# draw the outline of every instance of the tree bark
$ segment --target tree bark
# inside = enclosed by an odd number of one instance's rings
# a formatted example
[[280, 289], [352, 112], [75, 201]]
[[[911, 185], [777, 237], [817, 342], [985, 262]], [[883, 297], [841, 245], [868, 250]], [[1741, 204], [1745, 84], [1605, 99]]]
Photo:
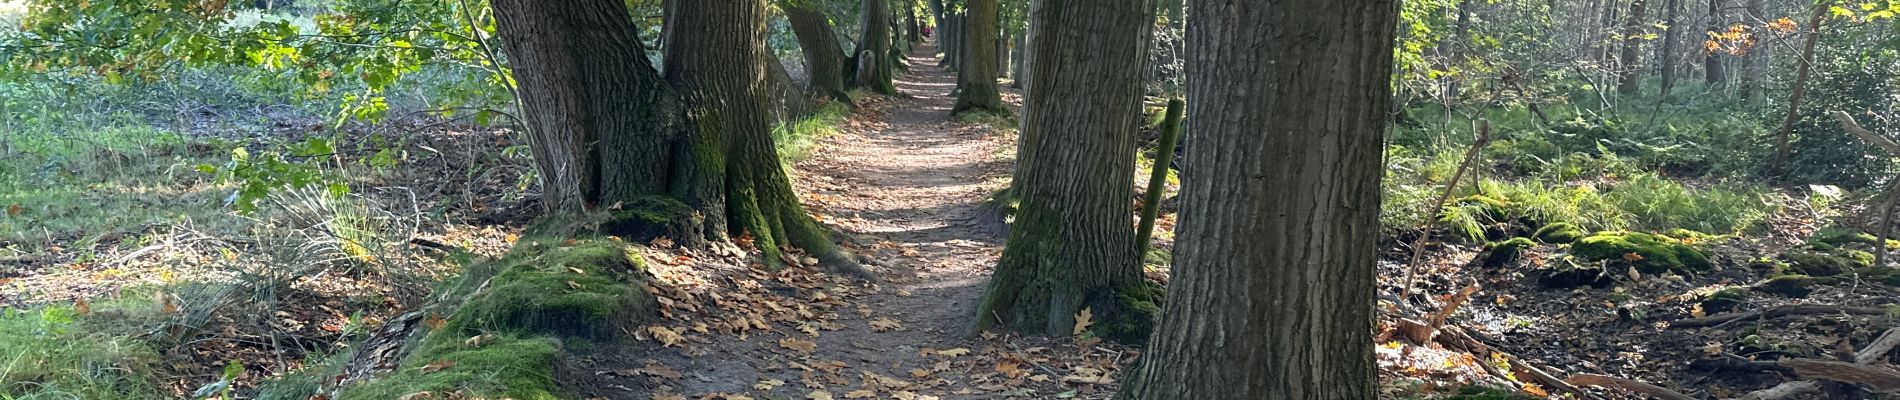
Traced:
[[1633, 0], [1629, 8], [1622, 33], [1622, 50], [1619, 59], [1619, 83], [1617, 89], [1618, 94], [1625, 95], [1635, 95], [1640, 91], [1640, 87], [1643, 68], [1640, 58], [1641, 37], [1644, 32], [1643, 25], [1646, 4], [1646, 0]]
[[904, 12], [907, 16], [905, 21], [907, 30], [907, 38], [909, 42], [914, 44], [922, 42], [921, 26], [918, 20], [918, 16], [914, 7], [906, 7]]
[[1058, 336], [1071, 335], [1077, 313], [1087, 307], [1095, 317], [1097, 336], [1136, 344], [1149, 336], [1160, 288], [1146, 281], [1140, 270], [1140, 256], [1131, 222], [1136, 143], [1142, 117], [1143, 80], [1150, 30], [1144, 28], [1154, 20], [1154, 0], [1124, 0], [1108, 3], [1067, 0], [1048, 0], [1040, 11], [1030, 15], [1038, 29], [1045, 30], [1030, 47], [1040, 53], [1033, 74], [1044, 78], [1036, 84], [1037, 95], [1025, 100], [1027, 140], [1017, 158], [1034, 162], [1018, 164], [1014, 177], [1019, 203], [1010, 237], [977, 314], [978, 329], [1001, 325], [1023, 331]]
[[1675, 82], [1677, 54], [1677, 33], [1681, 30], [1678, 23], [1678, 19], [1681, 0], [1666, 0], [1665, 5], [1665, 28], [1663, 34], [1663, 43], [1658, 52], [1660, 68], [1660, 87], [1659, 94], [1666, 98], [1672, 90]]
[[[1760, 46], [1756, 48], [1750, 48], [1743, 56], [1743, 67], [1738, 89], [1738, 97], [1748, 103], [1754, 99], [1759, 88], [1759, 80], [1765, 65], [1762, 61], [1769, 46]], [[1763, 0], [1746, 0], [1746, 13], [1745, 22], [1751, 24], [1759, 24], [1763, 19]]]
[[999, 57], [997, 48], [1000, 11], [997, 0], [966, 0], [965, 6], [967, 10], [961, 31], [965, 53], [961, 60], [958, 77], [958, 96], [951, 112], [959, 114], [969, 112], [986, 112], [1000, 114], [1009, 114], [1001, 100], [997, 81]]
[[892, 38], [891, 21], [888, 0], [862, 0], [860, 8], [861, 34], [853, 57], [857, 66], [853, 84], [882, 94], [893, 95], [898, 94], [892, 81], [893, 77], [894, 60], [890, 58]]
[[1139, 367], [1130, 376], [1120, 398], [1148, 400], [1377, 399], [1372, 342], [1381, 145], [1391, 101], [1390, 84], [1398, 6], [1395, 0], [1275, 0], [1261, 1], [1191, 0], [1188, 130], [1190, 154], [1183, 174], [1182, 203], [1173, 276], [1160, 322]]
[[[1704, 68], [1706, 85], [1712, 89], [1725, 85], [1727, 77], [1720, 51], [1705, 51]], [[1722, 19], [1721, 0], [1708, 0], [1707, 28], [1705, 37], [1723, 32], [1724, 22]]]
[[807, 89], [815, 95], [847, 103], [851, 102], [846, 88], [845, 75], [848, 64], [843, 48], [824, 13], [808, 1], [789, 1], [781, 0], [779, 4], [790, 24], [805, 60], [810, 77]]
[[776, 112], [764, 36], [765, 0], [710, 0], [685, 6], [670, 2], [667, 13], [665, 76], [651, 66], [622, 1], [618, 0], [494, 0], [497, 25], [522, 92], [525, 113], [537, 136], [531, 143], [544, 184], [544, 199], [552, 225], [562, 225], [556, 218], [595, 210], [615, 213], [618, 218], [601, 229], [634, 232], [634, 241], [664, 234], [688, 245], [750, 236], [769, 264], [778, 265], [780, 244], [802, 248], [833, 269], [869, 278], [869, 274], [839, 250], [801, 207], [781, 165], [770, 135]]
[[1784, 162], [1788, 159], [1790, 151], [1790, 139], [1793, 126], [1799, 119], [1799, 109], [1803, 101], [1807, 82], [1811, 72], [1816, 46], [1822, 35], [1821, 29], [1833, 0], [1816, 2], [1807, 30], [1808, 36], [1804, 43], [1795, 80], [1789, 97], [1787, 114], [1777, 132], [1777, 150], [1774, 164], [1780, 168], [1785, 168]]

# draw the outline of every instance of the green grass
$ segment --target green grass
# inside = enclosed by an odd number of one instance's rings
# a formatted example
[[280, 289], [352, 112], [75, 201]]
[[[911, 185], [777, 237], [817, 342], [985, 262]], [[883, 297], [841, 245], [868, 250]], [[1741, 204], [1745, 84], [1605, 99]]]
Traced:
[[837, 133], [840, 125], [849, 117], [851, 110], [841, 103], [829, 103], [815, 110], [812, 115], [789, 125], [782, 126], [774, 130], [774, 137], [781, 159], [788, 163], [794, 163], [810, 156], [811, 151], [826, 138]]
[[224, 193], [209, 184], [211, 178], [192, 168], [199, 163], [215, 163], [221, 158], [205, 146], [188, 144], [180, 136], [150, 128], [120, 127], [60, 134], [37, 131], [17, 132], [0, 139], [0, 209], [12, 209], [18, 212], [0, 213], [0, 242], [15, 243], [15, 251], [36, 251], [53, 243], [90, 244], [99, 236], [134, 233], [150, 225], [189, 222], [208, 225], [235, 224], [240, 220], [224, 214], [221, 200]]
[[93, 302], [85, 314], [68, 305], [55, 305], [32, 309], [7, 309], [0, 312], [0, 399], [152, 399], [165, 398], [155, 386], [159, 355], [132, 338], [157, 317], [158, 306], [147, 296], [127, 296], [117, 300]]

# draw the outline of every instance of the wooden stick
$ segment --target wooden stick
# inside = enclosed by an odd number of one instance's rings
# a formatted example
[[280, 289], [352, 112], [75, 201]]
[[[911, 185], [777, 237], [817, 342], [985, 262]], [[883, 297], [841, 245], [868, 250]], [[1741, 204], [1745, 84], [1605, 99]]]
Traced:
[[[1881, 209], [1880, 223], [1877, 229], [1875, 247], [1875, 266], [1884, 266], [1887, 252], [1885, 248], [1886, 241], [1891, 230], [1893, 212], [1896, 207], [1900, 207], [1900, 182], [1896, 182], [1883, 193], [1886, 198]], [[1900, 144], [1880, 135], [1875, 134], [1861, 127], [1850, 114], [1838, 110], [1828, 113], [1838, 120], [1846, 131], [1871, 145], [1881, 148], [1892, 156], [1900, 156]]]
[[1900, 328], [1894, 328], [1886, 331], [1875, 340], [1858, 352], [1855, 358], [1855, 362], [1861, 364], [1872, 364], [1879, 359], [1886, 356], [1890, 352], [1900, 345]]
[[1817, 393], [1821, 390], [1819, 386], [1816, 382], [1810, 381], [1793, 381], [1783, 383], [1772, 388], [1751, 392], [1738, 399], [1741, 400], [1777, 400], [1792, 397], [1796, 395], [1810, 393]]
[[1400, 299], [1404, 301], [1410, 301], [1410, 295], [1415, 283], [1416, 274], [1425, 245], [1430, 237], [1430, 221], [1435, 220], [1437, 214], [1443, 212], [1443, 208], [1454, 192], [1457, 185], [1462, 179], [1463, 175], [1474, 162], [1484, 145], [1488, 144], [1490, 133], [1490, 125], [1488, 120], [1480, 120], [1480, 130], [1479, 137], [1472, 144], [1468, 150], [1465, 157], [1447, 184], [1435, 207], [1430, 210], [1432, 217], [1428, 219], [1427, 226], [1413, 243], [1413, 254], [1408, 264]]
[[1596, 400], [1602, 400], [1602, 397], [1583, 390], [1535, 366], [1523, 361], [1519, 358], [1506, 352], [1501, 351], [1472, 337], [1460, 327], [1454, 325], [1444, 327], [1438, 330], [1439, 335], [1434, 339], [1439, 343], [1481, 356], [1500, 355], [1508, 361], [1512, 369], [1523, 372], [1538, 384], [1564, 392], [1570, 393], [1581, 399]]
[[1699, 399], [1665, 388], [1636, 380], [1593, 374], [1577, 374], [1570, 377], [1566, 381], [1573, 384], [1623, 389], [1663, 400], [1699, 400]]
[[1856, 307], [1832, 305], [1800, 304], [1802, 305], [1785, 305], [1747, 312], [1729, 313], [1712, 316], [1679, 320], [1670, 323], [1670, 328], [1691, 328], [1712, 326], [1743, 319], [1768, 318], [1788, 315], [1821, 314], [1839, 313], [1861, 315], [1876, 315], [1885, 313], [1884, 307]]
[[1791, 368], [1802, 378], [1826, 380], [1864, 385], [1877, 391], [1885, 391], [1900, 390], [1900, 372], [1881, 367], [1843, 362], [1806, 359], [1788, 359], [1777, 362], [1781, 365]]
[[1181, 127], [1184, 110], [1184, 101], [1178, 97], [1168, 101], [1156, 155], [1152, 168], [1152, 173], [1147, 189], [1144, 195], [1137, 235], [1138, 262], [1147, 253], [1163, 195], [1166, 190], [1166, 181]]
[[1843, 129], [1855, 136], [1868, 143], [1884, 150], [1893, 156], [1900, 156], [1900, 143], [1897, 143], [1887, 138], [1873, 133], [1861, 127], [1850, 114], [1845, 112], [1836, 110], [1828, 113], [1834, 117], [1843, 125]]

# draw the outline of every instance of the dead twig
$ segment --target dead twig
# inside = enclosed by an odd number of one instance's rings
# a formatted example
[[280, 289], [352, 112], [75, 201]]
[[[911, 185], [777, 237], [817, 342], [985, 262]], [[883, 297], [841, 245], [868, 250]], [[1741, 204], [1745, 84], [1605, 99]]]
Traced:
[[1885, 313], [1885, 305], [1878, 307], [1858, 307], [1831, 305], [1801, 304], [1803, 305], [1785, 305], [1752, 311], [1722, 314], [1700, 318], [1694, 318], [1679, 320], [1670, 323], [1670, 328], [1692, 328], [1714, 326], [1737, 320], [1761, 318], [1770, 318], [1788, 315], [1823, 314], [1831, 314], [1835, 313], [1861, 315], [1876, 315]]
[[[1430, 212], [1434, 215], [1443, 211], [1444, 206], [1449, 200], [1465, 173], [1474, 162], [1483, 147], [1489, 142], [1490, 126], [1488, 122], [1481, 120], [1479, 135], [1468, 150], [1464, 159], [1446, 185], [1445, 189]], [[1404, 285], [1400, 296], [1401, 300], [1408, 301], [1415, 283], [1417, 271], [1425, 246], [1429, 240], [1431, 231], [1428, 223], [1427, 227], [1413, 243], [1413, 254], [1408, 264], [1404, 280]]]
[[1698, 400], [1697, 398], [1655, 385], [1631, 379], [1592, 374], [1576, 374], [1565, 380], [1572, 384], [1624, 389], [1651, 397], [1666, 400]]
[[1781, 365], [1793, 369], [1798, 376], [1807, 379], [1825, 380], [1863, 385], [1878, 391], [1887, 391], [1900, 390], [1900, 372], [1880, 367], [1845, 362], [1805, 359], [1788, 359], [1777, 362]]
[[1872, 364], [1877, 360], [1884, 357], [1898, 346], [1900, 346], [1900, 328], [1894, 328], [1886, 331], [1880, 336], [1868, 345], [1856, 353], [1855, 362], [1861, 364]]

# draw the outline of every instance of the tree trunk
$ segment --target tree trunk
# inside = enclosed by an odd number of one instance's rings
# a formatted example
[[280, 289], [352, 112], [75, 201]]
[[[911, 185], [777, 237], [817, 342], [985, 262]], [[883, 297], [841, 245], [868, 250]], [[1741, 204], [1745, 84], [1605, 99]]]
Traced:
[[1666, 98], [1670, 93], [1675, 82], [1676, 62], [1679, 58], [1677, 52], [1677, 32], [1682, 31], [1678, 25], [1678, 18], [1681, 0], [1666, 0], [1665, 5], [1665, 29], [1663, 33], [1663, 43], [1658, 52], [1658, 59], [1660, 63], [1660, 95]]
[[1377, 399], [1372, 340], [1382, 138], [1388, 118], [1397, 0], [1267, 0], [1263, 1], [1191, 0], [1188, 129], [1185, 138], [1195, 152], [1186, 158], [1172, 279], [1160, 322], [1139, 367], [1129, 375], [1120, 398], [1148, 400]]
[[[1712, 89], [1722, 87], [1727, 81], [1725, 67], [1721, 58], [1721, 51], [1705, 51], [1704, 67], [1705, 71], [1705, 81], [1708, 87]], [[1721, 8], [1722, 0], [1708, 0], [1707, 29], [1705, 35], [1719, 34], [1723, 31], [1724, 25]]]
[[898, 94], [892, 81], [894, 62], [889, 56], [891, 49], [892, 35], [888, 0], [862, 0], [860, 10], [861, 33], [854, 55], [857, 64], [854, 84], [883, 94], [892, 95]]
[[1804, 43], [1795, 80], [1792, 87], [1788, 102], [1788, 111], [1777, 133], [1777, 150], [1774, 165], [1784, 169], [1790, 152], [1790, 138], [1793, 125], [1799, 120], [1799, 109], [1804, 99], [1807, 81], [1810, 76], [1816, 47], [1822, 35], [1821, 28], [1833, 1], [1822, 1], [1815, 4], [1807, 32], [1809, 36]]
[[1131, 222], [1135, 152], [1142, 115], [1143, 80], [1150, 30], [1144, 28], [1154, 20], [1154, 0], [1125, 0], [1107, 3], [1052, 2], [1031, 16], [1037, 29], [1045, 30], [1030, 47], [1038, 53], [1036, 96], [1026, 100], [1024, 129], [1031, 132], [1017, 155], [1022, 162], [1014, 173], [1019, 204], [1008, 242], [977, 313], [979, 330], [997, 324], [1024, 331], [1059, 336], [1071, 335], [1077, 312], [1090, 308], [1098, 336], [1134, 344], [1146, 339], [1152, 328], [1160, 288], [1146, 282], [1140, 270], [1140, 256]]
[[1025, 72], [1025, 58], [1028, 54], [1025, 50], [1026, 38], [1026, 29], [1024, 33], [1013, 36], [1014, 44], [1011, 49], [1010, 62], [1011, 71], [1008, 75], [1011, 80], [1010, 87], [1019, 89], [1023, 88]]
[[1643, 0], [1633, 0], [1629, 8], [1622, 33], [1622, 48], [1618, 71], [1620, 78], [1617, 90], [1618, 94], [1625, 95], [1632, 95], [1639, 94], [1643, 67], [1640, 59], [1639, 51], [1642, 41], [1644, 12], [1647, 1]]
[[908, 41], [913, 44], [922, 42], [921, 26], [918, 20], [918, 16], [914, 7], [906, 7], [905, 12], [907, 16], [906, 20], [907, 34]]
[[959, 68], [958, 95], [952, 112], [959, 114], [972, 111], [1005, 114], [1009, 113], [1001, 101], [997, 78], [999, 57], [996, 45], [998, 33], [1000, 12], [997, 0], [966, 0], [967, 13], [962, 32], [965, 55]]
[[961, 34], [963, 25], [961, 16], [957, 11], [946, 10], [942, 25], [943, 34], [938, 35], [941, 39], [939, 46], [944, 55], [939, 65], [954, 69], [958, 69], [963, 39]]
[[640, 240], [666, 235], [686, 244], [750, 236], [769, 264], [779, 265], [779, 245], [801, 247], [832, 269], [870, 278], [869, 274], [839, 250], [801, 207], [782, 168], [771, 135], [775, 110], [764, 38], [764, 0], [717, 0], [681, 6], [669, 3], [665, 78], [648, 61], [622, 0], [494, 0], [497, 25], [522, 92], [524, 111], [537, 136], [532, 143], [539, 171], [544, 177], [544, 200], [553, 218], [597, 209], [617, 215], [600, 229]]
[[[1738, 89], [1738, 97], [1746, 103], [1750, 102], [1754, 99], [1759, 88], [1759, 82], [1765, 68], [1764, 57], [1768, 47], [1764, 45], [1749, 49], [1742, 57], [1744, 65]], [[1763, 19], [1763, 0], [1746, 0], [1746, 13], [1745, 22], [1752, 25], [1760, 23]]]
[[[1472, 0], [1460, 0], [1457, 6], [1457, 14], [1455, 34], [1447, 38], [1441, 45], [1446, 58], [1446, 69], [1461, 68], [1463, 63], [1461, 50], [1469, 41], [1470, 16], [1472, 4]], [[1444, 102], [1446, 114], [1450, 114], [1457, 103], [1460, 91], [1460, 77], [1448, 75], [1444, 78]]]
[[776, 124], [789, 125], [811, 115], [814, 99], [811, 95], [797, 86], [779, 58], [769, 50], [765, 52], [766, 81], [769, 106], [768, 110], [772, 112], [772, 119]]
[[826, 17], [821, 10], [813, 8], [811, 2], [791, 2], [781, 0], [779, 4], [792, 28], [805, 60], [810, 75], [808, 90], [816, 95], [847, 103], [851, 102], [846, 88], [845, 75], [847, 69], [847, 59], [843, 52], [843, 48]]

